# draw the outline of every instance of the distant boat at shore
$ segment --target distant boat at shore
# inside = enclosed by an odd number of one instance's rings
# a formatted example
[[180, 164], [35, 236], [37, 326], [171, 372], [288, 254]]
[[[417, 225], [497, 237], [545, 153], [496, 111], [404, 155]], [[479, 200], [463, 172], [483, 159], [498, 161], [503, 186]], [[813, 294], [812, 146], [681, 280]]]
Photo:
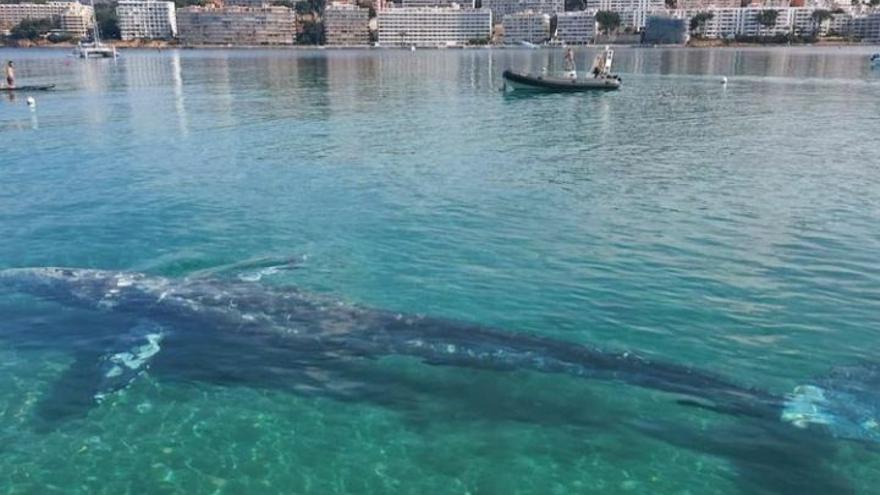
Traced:
[[872, 55], [870, 59], [872, 67], [875, 68], [880, 68], [880, 53], [876, 53]]
[[74, 56], [85, 59], [92, 58], [116, 58], [118, 55], [115, 47], [111, 45], [107, 45], [98, 41], [93, 42], [78, 43], [73, 52]]
[[[117, 51], [115, 46], [105, 44], [101, 42], [100, 38], [99, 27], [93, 13], [91, 20], [92, 34], [92, 42], [79, 42], [74, 49], [73, 53], [76, 57], [84, 59], [93, 58], [117, 58]], [[92, 12], [94, 12], [94, 0], [91, 0]]]

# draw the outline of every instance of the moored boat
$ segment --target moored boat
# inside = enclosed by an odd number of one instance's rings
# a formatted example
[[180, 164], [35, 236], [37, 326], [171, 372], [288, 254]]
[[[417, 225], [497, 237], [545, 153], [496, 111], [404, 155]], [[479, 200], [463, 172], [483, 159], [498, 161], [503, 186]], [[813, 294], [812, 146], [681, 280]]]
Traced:
[[871, 56], [870, 60], [872, 67], [876, 68], [880, 68], [880, 53], [876, 53]]
[[562, 77], [526, 74], [505, 70], [502, 75], [505, 81], [505, 89], [510, 90], [550, 91], [559, 92], [574, 92], [598, 90], [618, 90], [621, 84], [619, 77], [615, 76], [585, 77]]
[[[80, 41], [74, 48], [73, 53], [75, 57], [86, 59], [93, 58], [117, 58], [117, 51], [115, 46], [104, 44], [100, 38], [100, 31], [94, 14], [91, 19], [91, 26], [92, 40], [88, 42], [84, 42]], [[92, 9], [94, 12], [94, 0], [91, 0]]]
[[517, 91], [570, 92], [593, 91], [598, 90], [606, 91], [619, 89], [621, 85], [621, 80], [619, 76], [611, 74], [610, 70], [613, 59], [613, 51], [607, 46], [604, 51], [597, 56], [594, 64], [588, 75], [583, 77], [579, 76], [576, 70], [574, 59], [574, 53], [571, 48], [566, 50], [565, 59], [565, 75], [551, 76], [544, 73], [536, 75], [509, 70], [505, 70], [502, 74], [505, 90]]
[[116, 47], [96, 41], [91, 43], [78, 43], [74, 50], [74, 56], [85, 59], [92, 58], [113, 58], [117, 57]]

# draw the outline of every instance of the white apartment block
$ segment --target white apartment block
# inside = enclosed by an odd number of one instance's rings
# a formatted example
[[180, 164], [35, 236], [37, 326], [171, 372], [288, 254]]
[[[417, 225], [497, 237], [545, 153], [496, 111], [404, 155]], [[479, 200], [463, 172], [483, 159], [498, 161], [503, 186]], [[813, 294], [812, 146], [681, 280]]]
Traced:
[[564, 0], [519, 0], [520, 11], [531, 11], [539, 13], [554, 14], [564, 12], [565, 8], [564, 4]]
[[258, 8], [271, 6], [271, 0], [222, 0], [222, 7], [245, 7]]
[[350, 4], [331, 4], [325, 8], [323, 20], [325, 39], [325, 45], [368, 45], [370, 41], [369, 30], [369, 9]]
[[667, 12], [664, 0], [586, 0], [586, 10], [601, 11], [610, 11], [618, 13], [621, 19], [621, 29], [629, 28], [635, 31], [639, 31], [644, 29], [648, 17], [655, 15], [665, 14]]
[[[716, 38], [731, 39], [737, 36], [760, 37], [767, 37], [791, 33], [796, 16], [791, 8], [765, 8], [748, 7], [744, 8], [728, 8], [704, 10], [684, 11], [682, 17], [690, 21], [695, 15], [701, 12], [710, 12], [714, 16], [707, 21], [699, 34], [707, 38]], [[778, 12], [775, 24], [771, 26], [765, 26], [758, 22], [759, 13], [766, 10], [774, 10]]]
[[57, 21], [61, 30], [81, 38], [85, 36], [92, 25], [94, 17], [94, 11], [91, 6], [83, 5], [78, 2], [49, 2], [42, 4], [30, 3], [8, 4], [0, 4], [0, 33], [6, 33], [24, 20], [33, 20], [46, 19]]
[[640, 31], [644, 29], [647, 23], [647, 19], [652, 16], [660, 16], [669, 14], [667, 9], [651, 9], [636, 9], [619, 12], [621, 19], [621, 29], [629, 28], [634, 31]]
[[564, 0], [483, 0], [482, 7], [491, 10], [493, 14], [493, 21], [496, 25], [502, 23], [504, 16], [510, 14], [531, 11], [539, 13], [556, 14], [564, 11]]
[[866, 15], [853, 18], [847, 25], [847, 35], [864, 40], [876, 42], [880, 41], [880, 12], [873, 12]]
[[664, 0], [585, 0], [585, 10], [622, 12], [636, 10], [662, 10], [666, 9]]
[[491, 13], [488, 9], [467, 9], [451, 7], [453, 8], [389, 8], [377, 12], [378, 30], [378, 40], [380, 45], [391, 46], [448, 46], [465, 45], [472, 41], [488, 41], [491, 35], [492, 24]]
[[[858, 35], [858, 27], [860, 23], [859, 19], [864, 17], [863, 13], [856, 8], [848, 7], [846, 8], [836, 8], [837, 12], [832, 13], [832, 17], [827, 23], [827, 25], [821, 27], [820, 34], [824, 36], [831, 35]], [[866, 39], [873, 39], [869, 37]]]
[[63, 12], [60, 17], [60, 22], [59, 26], [62, 31], [72, 34], [76, 38], [83, 38], [92, 30], [95, 23], [95, 16], [93, 7], [79, 4], [80, 3], [72, 3], [70, 8]]
[[401, 7], [409, 8], [426, 7], [452, 7], [456, 5], [467, 8], [475, 8], [474, 0], [467, 1], [449, 0], [402, 0]]
[[180, 40], [185, 44], [200, 45], [214, 44], [245, 45], [292, 45], [296, 38], [296, 18], [293, 10], [283, 6], [249, 7], [228, 7], [220, 8], [191, 6], [176, 10]]
[[737, 8], [741, 7], [741, 0], [677, 0], [676, 5], [679, 10], [709, 10], [717, 8]]
[[558, 40], [566, 44], [571, 45], [587, 44], [593, 41], [596, 33], [595, 11], [575, 11], [557, 14], [556, 36]]
[[121, 37], [123, 40], [152, 39], [171, 39], [177, 37], [177, 20], [174, 2], [165, 1], [145, 0], [120, 0], [117, 5], [117, 13]]
[[826, 34], [820, 31], [823, 27], [827, 30], [827, 23], [820, 25], [814, 22], [812, 16], [816, 9], [812, 8], [792, 8], [792, 17], [791, 26], [794, 34], [798, 34], [807, 35], [812, 34], [814, 30], [819, 34]]
[[824, 22], [818, 23], [813, 19], [813, 13], [819, 9], [808, 7], [793, 7], [791, 9], [793, 34], [807, 36], [815, 34], [819, 36], [826, 36], [836, 34], [844, 34], [848, 31], [849, 26], [853, 19], [851, 9], [839, 9], [842, 11], [832, 14], [832, 18]]
[[545, 42], [550, 39], [550, 18], [549, 14], [528, 11], [505, 15], [502, 22], [504, 31], [504, 43], [509, 44], [527, 42], [536, 44]]
[[[709, 12], [714, 16], [706, 22], [701, 35], [708, 38], [717, 38], [732, 39], [738, 36], [757, 37], [769, 37], [788, 34], [807, 36], [815, 34], [821, 36], [836, 35], [847, 36], [864, 40], [880, 40], [880, 12], [864, 11], [857, 8], [841, 8], [828, 20], [819, 24], [814, 21], [812, 15], [817, 9], [813, 7], [770, 8], [764, 7], [687, 10], [677, 10], [673, 12], [674, 16], [688, 21], [700, 12]], [[765, 10], [774, 10], [778, 12], [774, 26], [763, 26], [758, 21], [758, 13]]]
[[788, 8], [790, 5], [790, 0], [753, 0], [744, 7], [763, 8]]

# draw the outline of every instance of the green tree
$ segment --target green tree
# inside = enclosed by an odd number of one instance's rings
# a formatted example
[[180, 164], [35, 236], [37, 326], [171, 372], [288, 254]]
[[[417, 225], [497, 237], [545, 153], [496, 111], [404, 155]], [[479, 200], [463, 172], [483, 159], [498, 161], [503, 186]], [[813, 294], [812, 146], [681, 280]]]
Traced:
[[120, 39], [120, 32], [117, 13], [116, 12], [117, 2], [113, 1], [114, 2], [95, 4], [95, 16], [97, 24], [101, 37], [105, 39]]
[[692, 33], [703, 35], [706, 23], [710, 20], [714, 18], [714, 14], [711, 12], [699, 12], [692, 17], [689, 23], [689, 28]]
[[813, 35], [816, 36], [821, 29], [821, 26], [827, 21], [831, 20], [834, 17], [831, 11], [823, 9], [816, 9], [811, 15], [812, 24], [813, 30]]
[[297, 42], [301, 44], [314, 45], [319, 45], [324, 43], [324, 29], [323, 22], [317, 21], [304, 22], [301, 32], [297, 33]]
[[831, 11], [823, 9], [816, 9], [811, 15], [812, 22], [819, 23], [832, 19], [833, 15]]
[[677, 8], [677, 0], [665, 0], [665, 4], [668, 9], [672, 9], [673, 10]]
[[10, 30], [9, 38], [17, 40], [29, 40], [34, 41], [46, 35], [51, 30], [57, 27], [50, 19], [24, 19]]
[[617, 30], [621, 24], [621, 20], [620, 16], [617, 12], [607, 11], [597, 11], [595, 18], [599, 25], [601, 31], [607, 34]]
[[324, 28], [323, 23], [320, 19], [325, 7], [326, 0], [298, 0], [294, 5], [294, 9], [298, 15], [303, 16], [301, 28], [297, 35], [297, 42], [301, 44], [319, 45], [324, 43]]
[[315, 14], [322, 14], [326, 3], [325, 0], [300, 0], [295, 3], [295, 9], [297, 13], [302, 14], [314, 13]]
[[175, 8], [181, 8], [189, 6], [204, 6], [206, 2], [205, 0], [174, 0]]
[[759, 24], [765, 28], [771, 28], [775, 26], [779, 15], [779, 11], [770, 9], [759, 11], [756, 15], [756, 20]]

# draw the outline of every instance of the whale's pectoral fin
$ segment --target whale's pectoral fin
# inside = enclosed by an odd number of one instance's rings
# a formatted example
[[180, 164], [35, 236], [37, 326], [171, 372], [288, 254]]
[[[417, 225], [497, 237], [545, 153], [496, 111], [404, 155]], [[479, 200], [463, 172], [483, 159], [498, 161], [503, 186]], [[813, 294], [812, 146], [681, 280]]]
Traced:
[[86, 416], [89, 411], [108, 396], [126, 387], [147, 370], [151, 360], [160, 350], [160, 344], [167, 333], [163, 327], [151, 322], [140, 322], [127, 332], [113, 341], [108, 348], [79, 350], [75, 353], [73, 362], [52, 385], [50, 389], [36, 406], [37, 427], [41, 430], [52, 430], [65, 421]]
[[297, 256], [270, 256], [255, 258], [235, 263], [208, 268], [200, 270], [190, 275], [191, 278], [235, 278], [247, 282], [255, 282], [260, 280], [265, 276], [271, 276], [282, 272], [300, 269], [307, 258], [304, 254]]
[[50, 387], [35, 406], [35, 428], [39, 431], [50, 431], [55, 429], [63, 422], [85, 416], [95, 404], [94, 397], [98, 390], [99, 385], [98, 362], [100, 358], [100, 353], [88, 351], [79, 351], [75, 355], [72, 363]]
[[167, 334], [165, 328], [153, 322], [143, 321], [137, 325], [106, 354], [101, 357], [98, 367], [99, 375], [99, 385], [94, 395], [94, 399], [100, 402], [109, 395], [126, 387], [147, 370], [152, 359], [161, 349], [161, 343]]

